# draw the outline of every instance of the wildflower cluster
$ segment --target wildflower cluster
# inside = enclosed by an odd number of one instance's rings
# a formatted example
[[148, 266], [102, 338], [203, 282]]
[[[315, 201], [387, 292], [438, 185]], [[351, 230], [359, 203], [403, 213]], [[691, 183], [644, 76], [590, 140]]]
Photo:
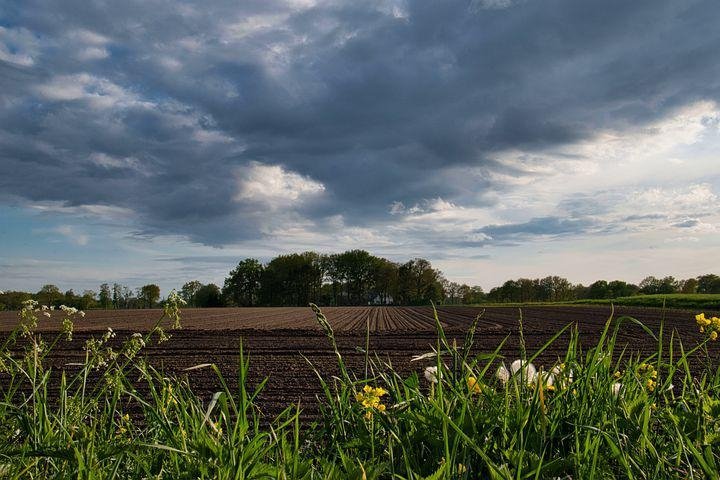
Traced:
[[42, 309], [38, 307], [38, 302], [31, 299], [21, 302], [23, 306], [19, 314], [20, 318], [21, 336], [26, 337], [30, 335], [34, 331], [37, 326], [37, 313], [41, 311], [47, 316], [51, 316], [47, 311], [48, 307], [44, 305]]
[[145, 347], [145, 341], [142, 334], [137, 332], [133, 333], [129, 340], [126, 341], [123, 345], [123, 354], [129, 359], [134, 358], [141, 349]]
[[181, 317], [180, 312], [180, 307], [186, 305], [187, 302], [181, 298], [179, 294], [173, 289], [168, 296], [165, 302], [164, 307], [164, 315], [172, 319], [173, 319], [173, 329], [181, 329], [182, 327], [180, 320]]
[[119, 419], [117, 422], [118, 425], [116, 431], [116, 437], [123, 437], [128, 432], [128, 428], [131, 426], [131, 422], [129, 414], [125, 413], [124, 415], [119, 415]]
[[636, 373], [642, 382], [645, 388], [650, 392], [654, 392], [657, 386], [657, 371], [651, 364], [643, 363], [638, 366]]
[[701, 314], [696, 315], [696, 321], [700, 328], [700, 333], [707, 333], [710, 339], [715, 342], [720, 334], [720, 318], [716, 317], [706, 318], [704, 313], [699, 313]]
[[62, 323], [62, 333], [65, 334], [68, 341], [71, 341], [74, 327], [74, 323], [72, 319], [75, 315], [79, 315], [81, 317], [85, 317], [85, 312], [73, 307], [68, 307], [64, 305], [60, 305], [60, 309], [64, 313], [64, 317]]
[[104, 346], [108, 341], [116, 336], [115, 332], [109, 326], [107, 330], [100, 339], [92, 337], [86, 341], [85, 347], [88, 366], [97, 369], [108, 365], [109, 363], [117, 358], [117, 353], [109, 346]]
[[374, 410], [381, 412], [386, 411], [386, 407], [382, 402], [381, 398], [387, 394], [386, 390], [380, 387], [372, 387], [369, 385], [365, 385], [362, 391], [356, 394], [356, 399], [362, 406], [366, 410], [365, 417], [368, 420], [372, 418]]

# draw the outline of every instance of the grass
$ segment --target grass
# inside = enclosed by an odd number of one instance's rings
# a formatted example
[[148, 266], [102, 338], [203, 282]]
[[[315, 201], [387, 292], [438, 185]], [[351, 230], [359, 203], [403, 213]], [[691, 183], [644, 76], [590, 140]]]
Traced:
[[[348, 368], [337, 348], [332, 326], [316, 306], [315, 314], [337, 358], [340, 374], [332, 378], [315, 369], [322, 391], [320, 420], [312, 425], [300, 425], [299, 406], [290, 406], [275, 419], [262, 418], [254, 402], [264, 383], [252, 392], [246, 388], [249, 361], [240, 347], [237, 390], [231, 390], [216, 365], [202, 364], [191, 369], [209, 369], [217, 378], [218, 392], [204, 403], [193, 392], [183, 375], [172, 376], [148, 365], [141, 354], [145, 344], [168, 340], [160, 321], [149, 333], [128, 338], [121, 349], [115, 351], [106, 346], [111, 332], [88, 342], [86, 357], [74, 375], [53, 371], [47, 366], [49, 352], [72, 333], [72, 311], [66, 312], [65, 331], [48, 340], [33, 330], [43, 309], [29, 303], [21, 313], [20, 326], [0, 348], [0, 478], [334, 479], [394, 479], [679, 478], [720, 478], [720, 371], [707, 353], [706, 342], [686, 347], [673, 332], [646, 330], [647, 341], [656, 343], [656, 352], [645, 359], [615, 347], [617, 334], [627, 323], [640, 323], [628, 317], [610, 318], [597, 344], [583, 347], [573, 326], [566, 327], [536, 352], [519, 351], [516, 363], [500, 356], [501, 343], [494, 352], [471, 354], [476, 325], [471, 326], [461, 346], [447, 340], [438, 320], [436, 347], [417, 358], [417, 373], [402, 378], [379, 352], [365, 352], [366, 363], [359, 373]], [[564, 356], [544, 369], [529, 366], [557, 340], [567, 344]], [[163, 315], [179, 322], [179, 300], [173, 296]], [[717, 329], [712, 320], [707, 333]]]
[[573, 303], [582, 304], [612, 304], [616, 305], [665, 308], [672, 308], [720, 311], [720, 294], [656, 294], [654, 295], [641, 295], [599, 300], [579, 300]]
[[[652, 295], [639, 295], [606, 299], [584, 299], [568, 301], [552, 302], [492, 302], [476, 304], [474, 306], [486, 307], [491, 306], [505, 307], [542, 306], [559, 306], [604, 305], [629, 306], [663, 308], [720, 311], [720, 294], [654, 294]], [[444, 305], [444, 307], [452, 307], [456, 305]]]

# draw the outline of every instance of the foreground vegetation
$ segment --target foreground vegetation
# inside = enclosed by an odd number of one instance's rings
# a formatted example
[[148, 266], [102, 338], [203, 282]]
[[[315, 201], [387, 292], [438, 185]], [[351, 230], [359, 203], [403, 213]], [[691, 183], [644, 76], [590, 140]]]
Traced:
[[[418, 372], [404, 379], [377, 355], [367, 351], [363, 371], [350, 371], [337, 348], [332, 327], [316, 306], [315, 314], [337, 356], [339, 375], [328, 378], [327, 372], [315, 372], [324, 392], [320, 419], [312, 425], [300, 425], [300, 405], [292, 405], [275, 419], [262, 418], [254, 402], [265, 381], [254, 391], [247, 390], [249, 360], [240, 349], [237, 390], [230, 390], [216, 365], [200, 364], [189, 369], [212, 369], [217, 376], [218, 392], [203, 401], [194, 394], [186, 377], [157, 370], [143, 359], [142, 351], [149, 343], [168, 341], [169, 334], [162, 326], [169, 320], [179, 329], [181, 300], [173, 294], [165, 304], [164, 316], [149, 333], [131, 335], [118, 350], [108, 346], [112, 330], [87, 342], [85, 358], [72, 374], [51, 370], [48, 357], [59, 342], [72, 341], [73, 319], [82, 313], [65, 307], [62, 329], [53, 339], [35, 331], [38, 316], [48, 311], [31, 300], [23, 306], [18, 329], [7, 338], [0, 351], [0, 478], [220, 478], [265, 479], [386, 478], [402, 479], [553, 478], [720, 478], [720, 369], [705, 347], [719, 336], [720, 319], [698, 315], [697, 322], [708, 340], [688, 347], [673, 332], [645, 330], [648, 341], [657, 343], [656, 353], [643, 359], [616, 347], [617, 332], [635, 319], [610, 318], [597, 345], [581, 346], [576, 330], [568, 325], [536, 352], [518, 351], [518, 360], [499, 356], [500, 344], [494, 352], [471, 354], [475, 327], [470, 328], [462, 345], [447, 341], [438, 321], [438, 339], [433, 351], [415, 357]], [[556, 340], [569, 344], [564, 356], [543, 368], [532, 364]]]

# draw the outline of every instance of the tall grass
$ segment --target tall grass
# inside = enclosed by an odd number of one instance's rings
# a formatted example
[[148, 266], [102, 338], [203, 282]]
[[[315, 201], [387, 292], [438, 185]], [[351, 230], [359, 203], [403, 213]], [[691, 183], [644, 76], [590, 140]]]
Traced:
[[[252, 391], [247, 388], [249, 360], [239, 346], [238, 389], [230, 389], [216, 365], [200, 364], [187, 370], [206, 369], [217, 378], [218, 391], [203, 403], [193, 392], [185, 376], [162, 373], [146, 362], [141, 350], [150, 343], [168, 340], [161, 325], [169, 316], [179, 328], [179, 299], [171, 297], [164, 315], [150, 332], [129, 337], [119, 350], [108, 347], [112, 331], [87, 342], [85, 359], [71, 369], [56, 371], [48, 366], [52, 346], [71, 337], [73, 311], [66, 311], [65, 331], [48, 340], [34, 330], [41, 308], [30, 302], [21, 313], [20, 327], [7, 338], [0, 351], [0, 478], [99, 478], [368, 479], [693, 478], [717, 478], [720, 459], [720, 371], [708, 355], [705, 342], [688, 347], [672, 332], [644, 330], [657, 349], [646, 358], [616, 346], [618, 333], [627, 323], [640, 324], [630, 317], [610, 318], [598, 342], [584, 348], [573, 325], [566, 327], [535, 352], [518, 351], [518, 359], [501, 357], [502, 343], [490, 352], [478, 353], [473, 346], [477, 330], [471, 325], [461, 345], [447, 339], [436, 314], [437, 340], [434, 348], [415, 357], [416, 372], [405, 378], [378, 352], [369, 352], [369, 330], [364, 345], [365, 363], [360, 372], [349, 368], [337, 346], [332, 326], [317, 307], [312, 306], [337, 358], [338, 375], [314, 369], [322, 392], [319, 420], [310, 426], [300, 424], [300, 406], [290, 406], [275, 419], [262, 418], [254, 401], [266, 382]], [[567, 345], [561, 358], [542, 367], [531, 365], [557, 341]]]

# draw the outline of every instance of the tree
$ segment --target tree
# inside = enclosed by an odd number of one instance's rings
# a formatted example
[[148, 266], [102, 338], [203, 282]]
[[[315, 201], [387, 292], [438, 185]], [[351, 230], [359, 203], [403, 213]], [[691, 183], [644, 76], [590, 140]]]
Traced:
[[258, 259], [248, 258], [238, 263], [237, 267], [230, 272], [228, 277], [225, 279], [222, 293], [228, 303], [237, 306], [254, 306], [258, 304], [261, 287], [261, 279], [263, 275], [264, 268]]
[[332, 257], [335, 264], [334, 270], [337, 279], [344, 284], [344, 294], [343, 303], [349, 305], [366, 305], [370, 299], [376, 265], [378, 259], [366, 251], [357, 249], [347, 251]]
[[322, 257], [314, 252], [304, 252], [300, 254], [281, 255], [271, 260], [263, 270], [261, 280], [260, 299], [262, 304], [269, 305], [294, 306], [305, 306], [309, 303], [317, 301], [321, 294], [323, 276]]
[[117, 309], [122, 308], [122, 287], [119, 283], [114, 283], [112, 289], [112, 300], [113, 308]]
[[397, 294], [398, 274], [398, 264], [383, 258], [379, 258], [375, 257], [373, 272], [373, 291], [377, 294], [380, 304], [385, 305], [393, 303], [394, 298]]
[[59, 306], [62, 300], [63, 296], [59, 288], [55, 285], [49, 284], [45, 284], [41, 289], [36, 296], [37, 301], [41, 304], [51, 306]]
[[106, 283], [100, 285], [99, 297], [98, 299], [100, 308], [104, 309], [108, 309], [112, 306], [113, 302], [111, 296], [110, 286]]
[[180, 294], [181, 298], [187, 302], [187, 306], [192, 307], [198, 307], [195, 296], [198, 292], [203, 286], [201, 282], [197, 280], [193, 280], [184, 284], [181, 289]]
[[615, 280], [607, 283], [609, 298], [617, 298], [631, 296], [637, 294], [639, 290], [638, 286], [619, 280]]
[[193, 296], [194, 301], [196, 306], [200, 308], [220, 307], [224, 305], [220, 288], [216, 285], [212, 283], [207, 285], [203, 285], [197, 290]]
[[481, 286], [470, 286], [463, 284], [460, 287], [461, 304], [474, 304], [483, 302], [485, 299], [485, 295]]
[[693, 278], [690, 278], [685, 280], [681, 281], [679, 287], [680, 293], [687, 294], [692, 294], [697, 293], [698, 288], [699, 284], [697, 279]]
[[638, 286], [641, 293], [646, 294], [669, 294], [677, 291], [678, 285], [673, 276], [669, 276], [659, 279], [653, 276], [648, 276], [642, 280]]
[[697, 293], [703, 293], [707, 294], [712, 293], [720, 293], [720, 277], [714, 274], [707, 274], [698, 277], [697, 280], [698, 284], [697, 287]]
[[567, 279], [557, 276], [548, 276], [537, 281], [537, 287], [538, 291], [537, 295], [537, 299], [541, 301], [549, 301], [554, 302], [571, 300], [573, 297], [572, 285]]
[[466, 287], [470, 288], [466, 285], [461, 285], [455, 282], [447, 282], [444, 286], [445, 296], [444, 303], [452, 305], [459, 304], [462, 302], [462, 288]]
[[96, 308], [98, 302], [96, 299], [97, 296], [95, 292], [91, 290], [84, 290], [82, 296], [77, 299], [77, 304], [75, 305], [78, 309], [83, 310], [87, 310], [92, 308]]
[[157, 303], [160, 298], [160, 286], [153, 284], [149, 284], [142, 286], [139, 290], [139, 294], [138, 296], [144, 308], [151, 308]]
[[608, 282], [604, 280], [599, 280], [589, 285], [587, 293], [587, 298], [594, 299], [604, 299], [609, 298], [610, 292], [608, 286]]
[[401, 304], [424, 305], [433, 302], [439, 302], [443, 299], [444, 295], [443, 287], [444, 279], [440, 271], [433, 269], [429, 261], [421, 258], [416, 258], [401, 265], [398, 270], [398, 296]]
[[32, 294], [27, 292], [15, 291], [6, 291], [0, 294], [0, 310], [20, 310], [24, 301], [32, 299]]

